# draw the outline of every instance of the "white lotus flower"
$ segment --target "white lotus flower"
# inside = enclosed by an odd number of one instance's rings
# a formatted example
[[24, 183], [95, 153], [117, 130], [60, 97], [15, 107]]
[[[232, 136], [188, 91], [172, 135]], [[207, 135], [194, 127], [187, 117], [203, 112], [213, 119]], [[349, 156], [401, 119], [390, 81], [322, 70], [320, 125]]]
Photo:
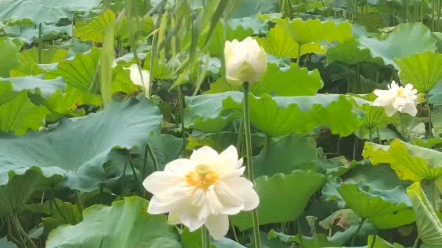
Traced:
[[257, 41], [250, 37], [240, 42], [236, 40], [231, 41], [226, 41], [225, 44], [224, 52], [226, 68], [226, 77], [229, 83], [236, 85], [241, 85], [245, 82], [252, 84], [257, 83], [265, 74], [267, 67], [267, 55], [263, 48], [259, 45]]
[[404, 87], [399, 85], [394, 81], [388, 86], [389, 90], [375, 90], [373, 93], [379, 97], [373, 102], [373, 106], [381, 106], [385, 107], [386, 115], [391, 116], [398, 111], [402, 113], [406, 113], [413, 116], [417, 115], [416, 103], [417, 105], [417, 90], [412, 88], [414, 87], [410, 84], [408, 84]]
[[223, 238], [227, 233], [229, 229], [228, 215], [234, 215], [242, 211], [248, 211], [257, 207], [259, 203], [258, 194], [254, 191], [252, 182], [242, 176], [245, 169], [242, 165], [242, 159], [238, 159], [236, 147], [230, 146], [220, 154], [211, 148], [206, 146], [192, 152], [190, 159], [178, 159], [166, 164], [164, 171], [155, 172], [144, 180], [143, 185], [153, 195], [148, 208], [149, 214], [169, 213], [168, 222], [172, 224], [182, 224], [188, 227], [191, 232], [205, 225], [214, 239], [218, 240]]
[[142, 69], [141, 70], [141, 75], [137, 64], [133, 64], [128, 68], [130, 71], [130, 78], [132, 82], [136, 85], [138, 85], [144, 87], [145, 91], [146, 97], [149, 98], [150, 81], [150, 75], [149, 71]]

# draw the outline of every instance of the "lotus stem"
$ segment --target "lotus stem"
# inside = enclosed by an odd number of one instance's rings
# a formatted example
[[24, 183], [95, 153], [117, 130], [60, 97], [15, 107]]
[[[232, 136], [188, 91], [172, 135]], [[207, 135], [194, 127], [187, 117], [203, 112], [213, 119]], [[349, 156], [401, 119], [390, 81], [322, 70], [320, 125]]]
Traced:
[[207, 229], [204, 224], [201, 228], [201, 232], [202, 246], [204, 248], [210, 248], [210, 237]]
[[186, 157], [186, 138], [184, 120], [184, 105], [185, 105], [184, 101], [184, 97], [183, 92], [182, 85], [179, 85], [178, 88], [178, 102], [181, 120], [180, 119], [181, 124], [181, 128], [182, 144], [182, 157]]
[[[246, 150], [246, 155], [248, 178], [253, 184], [254, 182], [253, 161], [252, 154], [251, 133], [250, 126], [249, 103], [249, 83], [245, 81], [244, 86], [244, 123]], [[260, 234], [259, 227], [259, 221], [257, 209], [253, 209], [252, 212], [253, 227], [254, 239], [254, 247], [261, 248]]]
[[301, 226], [299, 218], [296, 222], [297, 226], [297, 230], [299, 237], [299, 243], [301, 248], [305, 247], [304, 246], [303, 241], [303, 236]]
[[362, 227], [364, 222], [365, 222], [365, 221], [364, 217], [359, 224], [358, 227], [351, 240], [351, 246], [354, 246], [354, 244], [356, 240], [356, 238]]
[[431, 110], [431, 106], [429, 102], [428, 96], [427, 94], [426, 104], [428, 116], [428, 127], [427, 138], [433, 138], [433, 133], [432, 128], [433, 130], [432, 121]]

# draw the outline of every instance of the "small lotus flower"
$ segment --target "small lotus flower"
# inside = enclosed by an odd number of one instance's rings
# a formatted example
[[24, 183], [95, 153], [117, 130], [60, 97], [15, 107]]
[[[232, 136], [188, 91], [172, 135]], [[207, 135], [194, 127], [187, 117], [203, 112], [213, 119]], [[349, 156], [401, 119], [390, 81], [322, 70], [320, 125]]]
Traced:
[[412, 88], [414, 87], [410, 84], [408, 84], [404, 87], [399, 85], [394, 81], [388, 86], [389, 90], [375, 90], [373, 93], [379, 97], [373, 102], [373, 106], [381, 106], [385, 107], [386, 115], [391, 116], [398, 111], [402, 113], [406, 113], [413, 116], [417, 115], [416, 103], [417, 105], [417, 90]]
[[137, 64], [133, 64], [128, 68], [130, 71], [130, 78], [132, 82], [136, 85], [138, 85], [144, 87], [145, 91], [146, 97], [149, 98], [150, 76], [150, 75], [149, 71], [142, 69], [141, 70], [141, 75]]
[[190, 159], [178, 159], [168, 163], [163, 171], [154, 172], [144, 180], [143, 185], [153, 196], [150, 201], [148, 212], [154, 214], [169, 213], [168, 220], [169, 224], [182, 224], [188, 227], [191, 232], [205, 225], [214, 239], [218, 240], [223, 238], [227, 233], [229, 229], [228, 215], [235, 215], [242, 211], [252, 210], [258, 206], [259, 202], [258, 194], [254, 191], [252, 182], [242, 176], [245, 169], [242, 165], [242, 159], [238, 159], [236, 147], [231, 146], [219, 154], [210, 147], [205, 146], [193, 152]]
[[257, 41], [250, 37], [240, 42], [236, 40], [231, 41], [226, 41], [224, 51], [226, 70], [226, 77], [229, 83], [236, 85], [241, 85], [245, 82], [252, 84], [257, 83], [265, 74], [267, 67], [267, 55], [263, 48], [259, 45]]

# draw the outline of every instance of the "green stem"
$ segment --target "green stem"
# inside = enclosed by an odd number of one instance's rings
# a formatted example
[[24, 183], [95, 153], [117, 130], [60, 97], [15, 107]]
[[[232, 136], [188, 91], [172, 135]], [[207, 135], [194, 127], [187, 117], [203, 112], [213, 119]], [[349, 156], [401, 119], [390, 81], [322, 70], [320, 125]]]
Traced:
[[353, 149], [353, 160], [355, 160], [356, 156], [356, 148], [359, 144], [358, 145], [359, 141], [358, 143], [359, 140], [356, 136], [355, 139]]
[[402, 130], [403, 122], [403, 118], [401, 113], [397, 113], [399, 114], [399, 126], [398, 130], [401, 136], [404, 137], [403, 128]]
[[298, 53], [297, 62], [298, 66], [300, 66], [300, 62], [301, 52], [302, 45], [299, 45], [298, 49]]
[[440, 31], [440, 20], [442, 13], [442, 9], [440, 8], [442, 8], [441, 4], [442, 6], [442, 1], [440, 0], [439, 0], [438, 5], [438, 7], [437, 10], [438, 8], [437, 17], [438, 15], [437, 20], [437, 31], [441, 32]]
[[154, 170], [157, 171], [159, 170], [158, 161], [149, 142], [147, 144], [147, 148], [148, 152], [151, 157], [153, 161]]
[[233, 224], [230, 220], [230, 217], [229, 220], [233, 233], [234, 238], [237, 243], [239, 243], [239, 240], [237, 235], [236, 230]]
[[142, 173], [142, 177], [143, 179], [147, 177], [146, 173], [147, 169], [147, 159], [149, 147], [149, 143], [147, 143], [145, 148], [144, 155], [143, 166]]
[[125, 178], [127, 165], [128, 159], [126, 159], [123, 169], [123, 172], [121, 178], [122, 182], [121, 183], [121, 198], [123, 198], [125, 183]]
[[12, 241], [16, 244], [17, 244], [17, 245], [21, 243], [21, 241], [20, 241], [14, 237], [13, 233], [12, 235], [12, 231], [14, 228], [12, 222], [11, 217], [8, 216], [6, 221], [7, 223], [7, 235], [8, 239]]
[[181, 127], [182, 145], [182, 157], [186, 157], [186, 138], [184, 120], [184, 97], [182, 87], [182, 85], [179, 85], [178, 88], [178, 93], [179, 109], [181, 120]]
[[376, 131], [378, 138], [378, 143], [381, 144], [382, 144], [381, 138], [379, 130], [379, 127], [376, 127]]
[[421, 241], [419, 236], [418, 235], [414, 243], [413, 248], [418, 248], [420, 245]]
[[238, 132], [237, 145], [238, 156], [241, 157], [242, 157], [243, 140], [244, 138], [244, 122], [242, 121], [241, 120]]
[[19, 231], [17, 225], [15, 221], [14, 216], [11, 212], [8, 217], [8, 221], [9, 221], [11, 228], [12, 226], [11, 230], [14, 230], [17, 235], [17, 239], [11, 234], [12, 240], [14, 240], [15, 241], [17, 245], [22, 245], [22, 247], [26, 247], [26, 243], [23, 237]]
[[428, 98], [427, 96], [426, 103], [427, 110], [428, 116], [428, 128], [427, 137], [429, 138], [433, 138], [433, 130], [432, 132], [433, 127], [432, 122], [431, 109], [431, 105], [429, 103]]
[[204, 224], [201, 228], [201, 232], [202, 246], [204, 248], [210, 248], [210, 238], [209, 233], [206, 227], [205, 226]]
[[20, 222], [16, 214], [13, 214], [14, 216], [13, 220], [15, 223], [17, 230], [26, 241], [24, 241], [24, 244], [28, 243], [31, 245], [29, 246], [26, 245], [27, 248], [36, 248], [36, 246], [29, 236], [28, 235], [24, 230], [20, 223]]
[[75, 196], [77, 203], [78, 206], [82, 217], [83, 217], [83, 212], [84, 208], [78, 193], [80, 193], [76, 190], [73, 192], [75, 192]]
[[131, 156], [129, 150], [127, 155], [130, 163], [132, 172], [133, 172], [134, 179], [137, 183], [138, 181], [138, 179], [136, 173], [135, 167]]
[[362, 219], [361, 222], [360, 222], [358, 227], [351, 240], [351, 246], [354, 246], [357, 236], [360, 231], [362, 227], [364, 222], [365, 222], [365, 219]]
[[39, 64], [42, 64], [42, 49], [43, 45], [42, 30], [42, 23], [40, 23], [39, 26], [39, 42], [38, 46]]
[[301, 226], [299, 218], [296, 222], [297, 224], [297, 230], [299, 237], [299, 243], [301, 248], [305, 247], [304, 246], [303, 241], [303, 236]]
[[[247, 165], [248, 179], [254, 184], [254, 179], [252, 151], [251, 137], [249, 109], [249, 83], [245, 81], [244, 86], [244, 123], [246, 150], [246, 157]], [[260, 234], [259, 227], [259, 221], [257, 209], [253, 209], [252, 212], [253, 228], [255, 248], [261, 248]]]
[[135, 168], [135, 166], [133, 162], [132, 158], [129, 151], [128, 150], [128, 154], [127, 154], [129, 162], [131, 166], [131, 168], [135, 182], [140, 188], [140, 192], [144, 191], [142, 189], [142, 185], [140, 184], [139, 183]]
[[432, 6], [431, 21], [431, 31], [433, 31], [434, 33], [435, 29], [435, 25], [434, 21], [435, 17], [435, 0], [432, 0]]
[[372, 128], [368, 128], [369, 134], [369, 141], [372, 142], [373, 142], [372, 132]]
[[375, 234], [374, 234], [372, 243], [370, 247], [370, 248], [374, 248], [376, 242], [377, 236], [377, 229], [375, 229]]

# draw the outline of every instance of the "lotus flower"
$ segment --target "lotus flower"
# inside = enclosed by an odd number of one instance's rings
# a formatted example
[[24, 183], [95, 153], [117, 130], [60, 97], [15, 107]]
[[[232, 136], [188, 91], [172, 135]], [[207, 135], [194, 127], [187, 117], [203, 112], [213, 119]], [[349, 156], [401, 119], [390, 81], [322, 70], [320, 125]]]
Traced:
[[205, 225], [213, 238], [219, 240], [225, 236], [229, 229], [228, 215], [235, 215], [242, 211], [252, 210], [258, 206], [259, 202], [258, 194], [254, 191], [252, 182], [242, 176], [245, 169], [242, 165], [242, 159], [238, 159], [236, 147], [231, 146], [219, 154], [210, 147], [205, 146], [193, 152], [189, 159], [178, 159], [168, 163], [163, 171], [154, 172], [144, 180], [143, 185], [145, 189], [153, 194], [148, 209], [149, 214], [169, 213], [168, 224], [184, 224], [191, 232]]
[[389, 90], [375, 90], [374, 93], [377, 97], [373, 103], [373, 106], [381, 106], [385, 107], [386, 115], [391, 116], [398, 111], [402, 113], [406, 113], [413, 116], [417, 115], [416, 103], [417, 105], [417, 90], [412, 88], [414, 87], [410, 84], [408, 84], [404, 87], [399, 85], [394, 81], [388, 86]]
[[257, 41], [250, 37], [240, 42], [236, 40], [231, 41], [226, 41], [224, 51], [226, 70], [226, 77], [229, 83], [236, 85], [241, 85], [245, 82], [252, 84], [257, 83], [265, 74], [267, 67], [267, 55], [263, 48], [259, 45]]
[[133, 64], [128, 68], [130, 71], [130, 78], [132, 82], [136, 85], [142, 86], [145, 90], [146, 97], [149, 98], [150, 80], [150, 75], [149, 71], [142, 69], [141, 70], [141, 74], [137, 64]]

